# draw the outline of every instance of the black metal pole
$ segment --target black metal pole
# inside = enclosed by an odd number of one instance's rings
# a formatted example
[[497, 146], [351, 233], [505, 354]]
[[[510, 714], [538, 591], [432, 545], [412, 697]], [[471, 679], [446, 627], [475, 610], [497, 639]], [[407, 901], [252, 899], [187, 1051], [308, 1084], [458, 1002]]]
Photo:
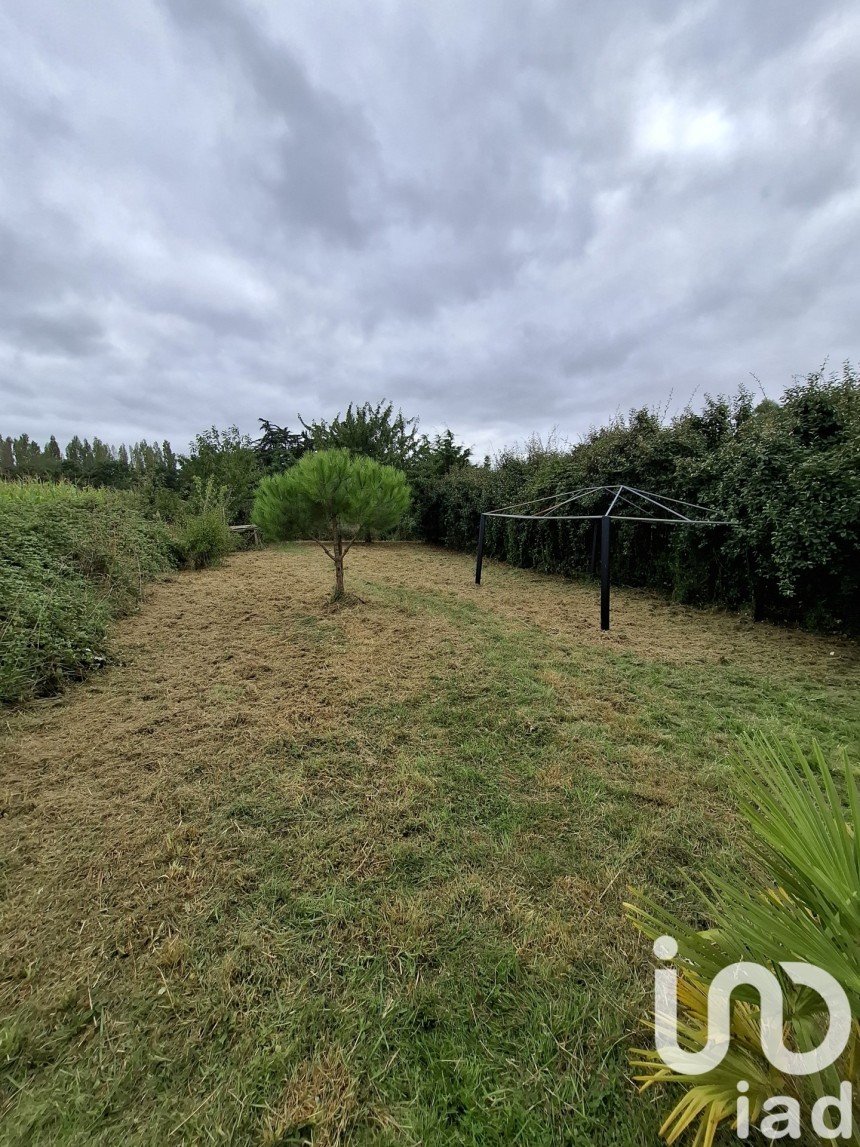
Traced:
[[485, 515], [481, 513], [479, 523], [477, 554], [475, 580], [476, 585], [480, 585], [481, 581], [485, 531]]
[[607, 513], [601, 520], [601, 630], [605, 631], [610, 629], [610, 541], [611, 519]]

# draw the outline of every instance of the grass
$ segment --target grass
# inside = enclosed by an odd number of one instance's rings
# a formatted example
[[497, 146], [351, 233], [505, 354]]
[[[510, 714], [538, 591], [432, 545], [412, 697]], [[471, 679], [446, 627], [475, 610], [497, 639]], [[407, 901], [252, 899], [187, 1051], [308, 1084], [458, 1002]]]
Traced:
[[236, 555], [224, 569], [180, 576], [154, 589], [144, 609], [117, 629], [114, 666], [60, 700], [42, 701], [11, 716], [0, 750], [8, 761], [3, 785], [3, 1143], [517, 1144], [652, 1145], [657, 1141], [658, 1097], [639, 1098], [628, 1081], [626, 1049], [642, 1037], [650, 987], [648, 950], [620, 911], [629, 884], [648, 885], [689, 916], [693, 911], [681, 873], [704, 863], [745, 864], [725, 760], [739, 730], [753, 726], [818, 736], [829, 750], [857, 739], [857, 664], [850, 646], [617, 592], [611, 633], [599, 633], [595, 587], [489, 565], [482, 588], [473, 587], [469, 559], [419, 547], [376, 545], [351, 551], [346, 586], [363, 600], [339, 611], [327, 607], [329, 560], [309, 546]]

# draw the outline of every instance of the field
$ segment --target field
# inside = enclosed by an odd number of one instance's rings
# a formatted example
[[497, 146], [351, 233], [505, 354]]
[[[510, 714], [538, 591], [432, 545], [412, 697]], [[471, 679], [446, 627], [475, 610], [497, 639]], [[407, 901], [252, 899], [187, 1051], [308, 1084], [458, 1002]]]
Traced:
[[650, 961], [648, 947], [625, 920], [620, 906], [631, 885], [648, 886], [693, 915], [682, 869], [747, 863], [731, 791], [731, 750], [742, 729], [764, 727], [820, 738], [827, 751], [856, 740], [858, 664], [849, 644], [673, 606], [649, 595], [615, 591], [612, 632], [599, 633], [597, 587], [489, 564], [478, 589], [469, 558], [418, 546], [373, 544], [349, 554], [346, 586], [362, 600], [337, 610], [325, 603], [331, 564], [314, 546], [235, 554], [224, 568], [172, 575], [152, 588], [140, 612], [116, 625], [112, 666], [61, 697], [9, 711], [0, 734], [3, 866], [2, 1142], [7, 1143], [516, 1144], [649, 1145], [656, 1143], [660, 1097], [639, 1098], [627, 1078], [626, 1050], [646, 1035]]

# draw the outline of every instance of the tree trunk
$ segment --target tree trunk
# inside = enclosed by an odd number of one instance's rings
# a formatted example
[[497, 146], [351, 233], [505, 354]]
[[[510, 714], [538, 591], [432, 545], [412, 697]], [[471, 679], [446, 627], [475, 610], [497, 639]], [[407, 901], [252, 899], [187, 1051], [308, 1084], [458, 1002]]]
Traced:
[[341, 598], [344, 594], [344, 563], [342, 537], [337, 522], [333, 521], [333, 533], [334, 553], [336, 586], [334, 596], [335, 600]]

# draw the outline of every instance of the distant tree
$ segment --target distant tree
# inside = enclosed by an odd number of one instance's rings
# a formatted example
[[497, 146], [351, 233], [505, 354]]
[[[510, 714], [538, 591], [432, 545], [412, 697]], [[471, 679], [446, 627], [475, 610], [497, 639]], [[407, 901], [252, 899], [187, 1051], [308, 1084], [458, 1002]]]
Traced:
[[151, 443], [143, 439], [131, 446], [130, 453], [131, 465], [140, 477], [147, 477], [160, 482], [163, 478], [165, 465], [161, 446], [157, 443]]
[[184, 492], [190, 491], [197, 477], [205, 484], [211, 479], [216, 485], [227, 489], [227, 511], [230, 522], [247, 522], [250, 513], [257, 485], [262, 474], [262, 468], [252, 440], [233, 426], [221, 431], [214, 427], [196, 437], [190, 445], [188, 456], [181, 459], [181, 481]]
[[62, 467], [63, 475], [74, 481], [78, 479], [82, 473], [85, 457], [84, 445], [78, 435], [74, 435], [66, 445]]
[[162, 443], [161, 447], [164, 469], [164, 483], [168, 488], [173, 489], [178, 485], [179, 475], [179, 464], [178, 459], [169, 442], [166, 438]]
[[252, 517], [267, 539], [309, 538], [317, 542], [335, 564], [335, 600], [344, 595], [344, 560], [359, 533], [368, 530], [382, 531], [391, 529], [401, 521], [409, 508], [410, 490], [402, 471], [341, 449], [306, 453], [291, 469], [263, 478], [257, 490]]
[[308, 450], [313, 448], [313, 442], [310, 433], [304, 429], [298, 432], [292, 431], [287, 427], [282, 427], [266, 419], [259, 419], [261, 431], [261, 435], [253, 444], [261, 465], [266, 472], [276, 472], [286, 469], [300, 459]]
[[51, 435], [43, 450], [43, 458], [46, 472], [53, 476], [59, 475], [63, 455], [55, 436]]
[[15, 459], [13, 443], [13, 439], [7, 436], [6, 438], [0, 439], [0, 472], [4, 478], [10, 478], [14, 476], [15, 472]]
[[22, 434], [13, 440], [13, 449], [15, 464], [15, 469], [18, 476], [38, 476], [42, 470], [42, 454], [40, 445], [35, 441], [31, 440], [27, 434]]
[[101, 441], [98, 437], [94, 437], [92, 443], [92, 455], [94, 464], [99, 465], [103, 463], [112, 461], [114, 458], [114, 450], [110, 445]]
[[373, 459], [383, 464], [405, 469], [427, 450], [427, 439], [418, 433], [418, 419], [405, 417], [399, 408], [395, 414], [393, 403], [383, 400], [375, 406], [368, 402], [360, 406], [351, 403], [344, 414], [338, 413], [330, 423], [323, 420], [307, 423], [299, 417], [316, 450], [345, 449]]
[[453, 432], [448, 428], [442, 435], [437, 434], [432, 441], [429, 441], [415, 469], [424, 476], [439, 478], [470, 463], [471, 449], [456, 442]]

